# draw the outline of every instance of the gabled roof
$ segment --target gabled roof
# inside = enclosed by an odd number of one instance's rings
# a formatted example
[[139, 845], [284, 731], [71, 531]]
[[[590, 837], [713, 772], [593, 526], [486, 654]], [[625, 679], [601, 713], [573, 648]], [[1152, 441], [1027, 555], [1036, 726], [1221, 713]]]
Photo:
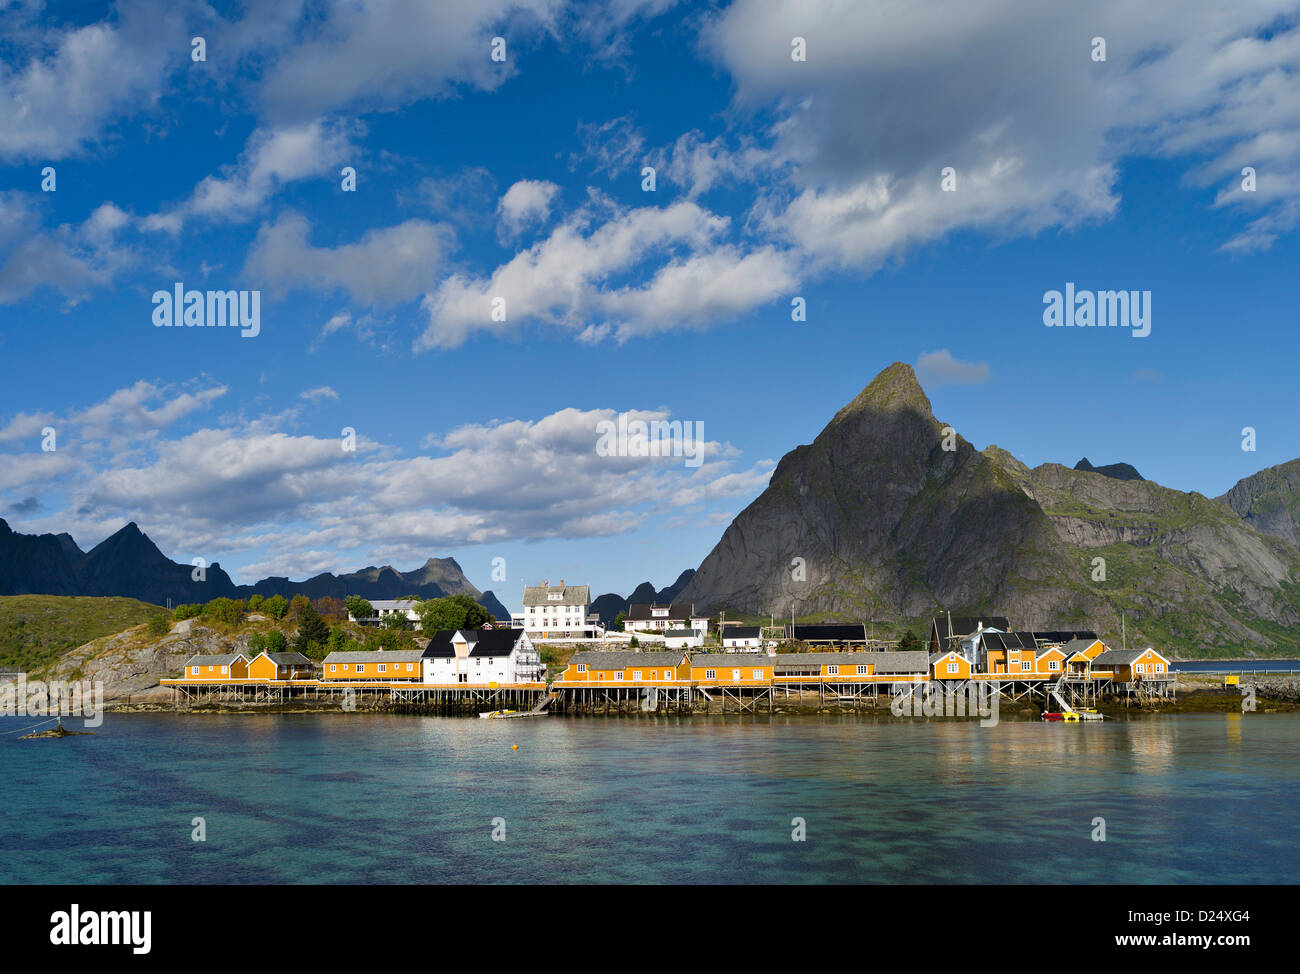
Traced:
[[468, 630], [457, 631], [441, 630], [434, 633], [424, 652], [426, 658], [448, 658], [456, 656], [453, 641], [457, 637], [462, 637], [468, 644], [468, 656], [473, 657], [490, 657], [509, 656], [526, 633], [524, 629], [506, 628]]
[[653, 652], [615, 651], [589, 651], [577, 653], [570, 659], [570, 664], [585, 664], [591, 669], [612, 670], [643, 667], [666, 667], [680, 665], [686, 658], [685, 651]]
[[724, 641], [730, 639], [750, 639], [761, 638], [761, 627], [757, 626], [730, 626], [721, 631], [721, 637]]
[[185, 664], [185, 666], [198, 665], [230, 665], [236, 660], [242, 658], [247, 660], [247, 656], [241, 652], [234, 654], [206, 655], [200, 654], [196, 654], [189, 659]]
[[701, 635], [700, 631], [696, 629], [676, 628], [664, 631], [665, 638], [695, 638]]
[[418, 650], [382, 650], [380, 651], [351, 651], [330, 653], [323, 662], [324, 664], [339, 663], [353, 664], [358, 663], [394, 663], [417, 662], [424, 657], [426, 651]]
[[1075, 639], [1083, 639], [1094, 640], [1098, 637], [1094, 630], [1078, 629], [1080, 630], [1043, 630], [1034, 632], [1035, 638], [1041, 642], [1049, 642], [1066, 643]]
[[[560, 586], [526, 586], [523, 598], [523, 606], [566, 605], [586, 605], [590, 604], [589, 585], [562, 585]], [[548, 594], [558, 594], [562, 596], [557, 600], [548, 599]]]
[[264, 656], [271, 660], [276, 666], [313, 665], [314, 662], [301, 653], [291, 651], [287, 652], [270, 653], [263, 651], [257, 658]]
[[[633, 621], [650, 621], [656, 619], [689, 619], [695, 614], [693, 603], [651, 603], [647, 604], [629, 604], [627, 619]], [[654, 610], [666, 610], [668, 615], [654, 615]]]
[[1093, 660], [1093, 667], [1115, 665], [1129, 665], [1148, 652], [1152, 652], [1168, 664], [1169, 661], [1158, 652], [1150, 648], [1126, 650], [1107, 649]]
[[710, 667], [725, 668], [729, 666], [763, 666], [772, 665], [773, 658], [765, 654], [753, 653], [702, 653], [693, 655], [690, 660], [692, 667]]
[[953, 649], [929, 654], [928, 661], [930, 666], [950, 656], [954, 656], [968, 663], [972, 662], [962, 653], [959, 650]]
[[1088, 648], [1098, 641], [1095, 637], [1093, 638], [1078, 638], [1072, 639], [1065, 643], [1062, 648], [1068, 655], [1080, 652]]

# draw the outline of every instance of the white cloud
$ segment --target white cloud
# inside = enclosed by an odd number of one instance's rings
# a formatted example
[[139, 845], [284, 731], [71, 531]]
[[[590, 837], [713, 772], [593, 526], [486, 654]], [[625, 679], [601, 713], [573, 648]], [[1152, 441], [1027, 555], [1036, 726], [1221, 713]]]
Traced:
[[[390, 108], [413, 99], [448, 96], [460, 85], [492, 91], [517, 70], [518, 54], [508, 47], [550, 27], [561, 0], [480, 0], [474, 3], [429, 3], [418, 0], [333, 0], [310, 29], [312, 34], [287, 53], [267, 72], [260, 89], [264, 107], [275, 118], [303, 119], [341, 108]], [[494, 62], [489, 55], [492, 37], [504, 36], [508, 42], [506, 62]]]
[[327, 399], [337, 401], [340, 397], [337, 391], [329, 386], [321, 386], [306, 390], [300, 393], [300, 398], [312, 403], [317, 404]]
[[357, 161], [349, 132], [342, 126], [317, 119], [306, 123], [276, 128], [259, 128], [252, 133], [237, 163], [225, 169], [221, 176], [209, 176], [200, 182], [189, 199], [175, 209], [146, 218], [143, 222], [144, 228], [177, 232], [187, 217], [198, 216], [218, 221], [239, 221], [253, 216], [278, 187], [286, 183], [314, 177], [337, 177], [341, 164], [348, 160]]
[[976, 385], [988, 382], [992, 376], [987, 362], [970, 362], [958, 359], [946, 348], [931, 352], [920, 353], [916, 365], [916, 374], [922, 385], [927, 388], [935, 388], [947, 385]]
[[45, 287], [57, 290], [71, 303], [75, 303], [95, 289], [109, 285], [116, 274], [136, 261], [136, 253], [118, 242], [118, 234], [130, 221], [129, 216], [111, 202], [100, 205], [79, 225], [44, 226], [42, 208], [48, 204], [37, 196], [10, 191], [0, 193], [0, 304], [19, 302]]
[[517, 237], [528, 226], [544, 223], [550, 215], [552, 203], [559, 189], [558, 185], [549, 181], [521, 180], [511, 186], [501, 198], [498, 205], [501, 223], [501, 233], [507, 238]]
[[358, 242], [330, 248], [312, 246], [308, 240], [311, 226], [303, 216], [287, 213], [276, 222], [261, 227], [245, 265], [243, 275], [280, 294], [298, 288], [312, 288], [327, 292], [342, 288], [357, 302], [365, 305], [398, 303], [418, 297], [436, 277], [437, 267], [451, 242], [447, 229], [425, 220], [411, 219], [398, 225], [368, 230]]
[[[471, 278], [457, 273], [446, 279], [422, 303], [430, 319], [416, 349], [458, 346], [478, 331], [511, 336], [527, 323], [551, 324], [588, 339], [616, 332], [621, 337], [674, 328], [708, 326], [766, 301], [793, 282], [793, 273], [779, 252], [769, 247], [750, 254], [716, 240], [728, 229], [729, 221], [686, 200], [666, 206], [616, 210], [597, 223], [597, 205], [585, 207], [535, 244], [495, 270], [489, 278]], [[506, 320], [492, 321], [492, 300], [505, 298]], [[615, 284], [616, 279], [635, 272], [644, 278], [638, 283]]]

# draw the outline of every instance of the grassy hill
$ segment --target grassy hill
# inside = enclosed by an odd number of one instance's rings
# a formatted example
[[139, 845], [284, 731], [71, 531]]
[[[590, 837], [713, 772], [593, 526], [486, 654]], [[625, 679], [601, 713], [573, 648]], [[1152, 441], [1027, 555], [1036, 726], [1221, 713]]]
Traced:
[[94, 639], [117, 633], [146, 622], [150, 616], [167, 611], [158, 606], [128, 598], [112, 597], [75, 597], [36, 595], [0, 596], [0, 668], [30, 672], [42, 667], [64, 653]]

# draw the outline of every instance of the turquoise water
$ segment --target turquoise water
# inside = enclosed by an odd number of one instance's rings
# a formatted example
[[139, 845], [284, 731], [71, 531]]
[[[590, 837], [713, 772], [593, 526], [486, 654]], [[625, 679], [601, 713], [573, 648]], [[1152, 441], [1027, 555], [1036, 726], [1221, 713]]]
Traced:
[[[0, 736], [0, 883], [515, 883], [519, 882], [1264, 883], [1296, 882], [1300, 842], [1295, 806], [1300, 784], [1300, 715], [1178, 715], [1073, 725], [1005, 721], [992, 729], [970, 722], [851, 717], [567, 718], [503, 721], [362, 714], [186, 716], [108, 715], [96, 736], [25, 742]], [[794, 817], [806, 820], [806, 842], [790, 840]], [[206, 842], [190, 838], [195, 816], [206, 819]], [[1106, 842], [1091, 841], [1096, 816], [1106, 820]], [[505, 841], [492, 841], [493, 818], [505, 819]], [[31, 720], [0, 717], [0, 735]]]

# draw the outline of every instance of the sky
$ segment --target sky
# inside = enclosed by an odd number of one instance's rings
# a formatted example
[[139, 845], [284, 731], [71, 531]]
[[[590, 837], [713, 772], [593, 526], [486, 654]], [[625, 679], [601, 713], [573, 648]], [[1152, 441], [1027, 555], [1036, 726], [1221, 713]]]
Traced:
[[[940, 418], [980, 449], [994, 442], [1030, 464], [1127, 461], [1161, 484], [1214, 497], [1257, 470], [1300, 456], [1295, 426], [1300, 165], [1300, 4], [1267, 0], [1106, 0], [1049, 10], [1035, 0], [677, 3], [670, 0], [277, 3], [249, 4], [134, 0], [112, 4], [0, 4], [0, 514], [18, 532], [70, 532], [85, 550], [133, 520], [175, 561], [218, 563], [240, 582], [454, 556], [473, 583], [517, 610], [524, 583], [564, 580], [626, 595], [642, 580], [663, 587], [704, 558], [732, 518], [762, 491], [782, 454], [805, 442], [892, 361], [912, 363]], [[1150, 292], [1150, 329], [1044, 327], [1045, 294], [1075, 289]], [[257, 294], [258, 328], [159, 326], [160, 300], [175, 289]], [[601, 448], [600, 429], [620, 416], [691, 424], [685, 456]]]

